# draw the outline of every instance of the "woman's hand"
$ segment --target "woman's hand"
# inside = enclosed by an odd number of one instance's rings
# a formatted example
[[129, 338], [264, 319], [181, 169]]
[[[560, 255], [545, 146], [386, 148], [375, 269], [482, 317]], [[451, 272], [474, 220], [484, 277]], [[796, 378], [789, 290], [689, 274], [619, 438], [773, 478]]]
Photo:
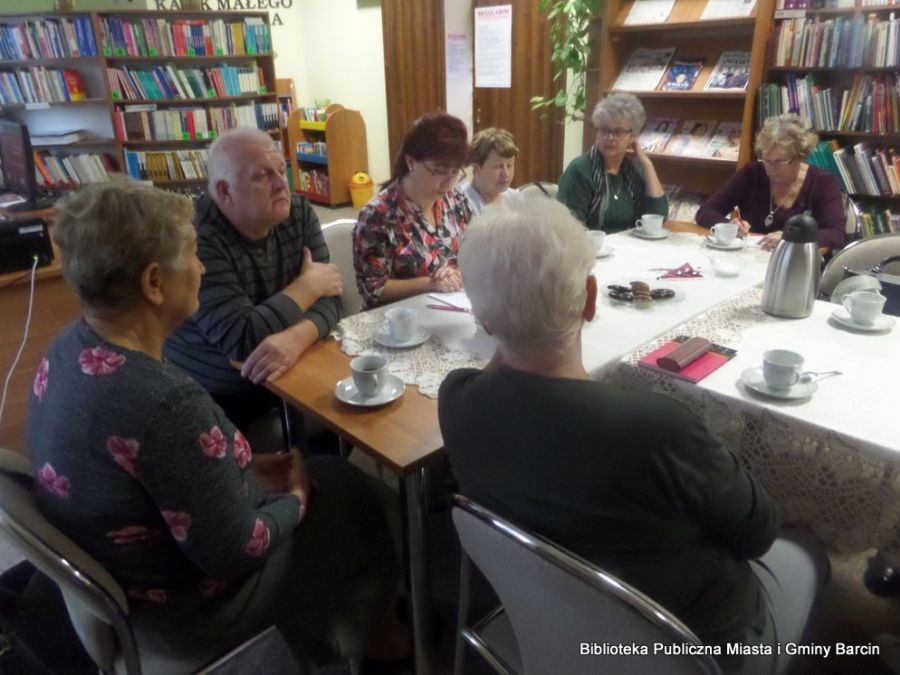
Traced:
[[634, 161], [643, 165], [651, 162], [645, 151], [641, 148], [639, 136], [635, 134], [632, 143], [627, 150], [627, 154], [631, 156]]
[[782, 239], [782, 231], [775, 231], [765, 236], [760, 242], [760, 247], [764, 250], [772, 251]]
[[439, 268], [432, 274], [431, 281], [431, 290], [442, 292], [456, 292], [462, 290], [463, 287], [461, 274], [458, 269], [447, 264]]
[[293, 460], [290, 453], [281, 452], [278, 453], [255, 454], [249, 466], [250, 470], [267, 494], [279, 494], [289, 492], [291, 488], [290, 473]]
[[749, 222], [744, 220], [737, 221], [739, 229], [738, 230], [738, 236], [743, 238], [748, 236], [751, 226]]

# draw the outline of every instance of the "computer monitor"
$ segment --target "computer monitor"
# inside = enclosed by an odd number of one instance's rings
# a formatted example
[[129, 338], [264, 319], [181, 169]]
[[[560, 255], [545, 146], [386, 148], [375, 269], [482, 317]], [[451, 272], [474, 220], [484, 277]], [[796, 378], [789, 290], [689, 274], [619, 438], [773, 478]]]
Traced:
[[0, 174], [2, 174], [2, 190], [17, 194], [27, 201], [15, 205], [16, 210], [44, 208], [46, 201], [42, 199], [37, 184], [34, 161], [29, 133], [26, 125], [13, 121], [0, 119]]

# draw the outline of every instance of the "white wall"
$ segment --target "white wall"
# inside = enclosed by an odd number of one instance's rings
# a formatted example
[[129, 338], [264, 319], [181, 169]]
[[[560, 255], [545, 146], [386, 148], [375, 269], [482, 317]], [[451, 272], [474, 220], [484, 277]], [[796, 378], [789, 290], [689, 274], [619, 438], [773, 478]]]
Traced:
[[278, 77], [294, 77], [299, 105], [311, 105], [315, 99], [327, 98], [348, 108], [359, 110], [366, 124], [368, 147], [369, 171], [376, 184], [389, 179], [390, 167], [381, 11], [380, 3], [366, 0], [295, 0], [293, 9], [283, 12], [286, 26], [273, 26], [273, 43], [278, 55], [275, 64]]

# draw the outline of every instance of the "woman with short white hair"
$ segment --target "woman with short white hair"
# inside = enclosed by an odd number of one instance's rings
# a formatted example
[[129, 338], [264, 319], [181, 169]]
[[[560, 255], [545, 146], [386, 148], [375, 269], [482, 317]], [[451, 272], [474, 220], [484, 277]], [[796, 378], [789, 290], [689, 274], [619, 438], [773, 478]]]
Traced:
[[[460, 266], [475, 317], [499, 342], [493, 360], [484, 370], [462, 369], [450, 373], [439, 390], [439, 423], [452, 466], [464, 495], [610, 571], [671, 610], [707, 643], [721, 646], [730, 642], [774, 646], [776, 639], [799, 641], [813, 600], [824, 581], [827, 559], [820, 545], [776, 540], [777, 516], [774, 503], [739, 462], [685, 406], [665, 396], [644, 391], [626, 391], [592, 379], [582, 366], [581, 327], [597, 313], [598, 285], [592, 273], [593, 247], [586, 231], [561, 204], [540, 196], [513, 196], [502, 208], [490, 207], [472, 221], [460, 250]], [[763, 663], [723, 657], [720, 662], [727, 671], [775, 672], [775, 661], [789, 657], [776, 655]], [[763, 566], [750, 561], [766, 553]]]
[[760, 245], [765, 249], [774, 249], [780, 241], [784, 225], [789, 217], [809, 211], [818, 224], [818, 245], [836, 251], [846, 244], [846, 214], [838, 181], [829, 171], [810, 165], [806, 160], [817, 144], [819, 138], [797, 114], [787, 113], [768, 119], [757, 134], [755, 148], [758, 160], [747, 164], [701, 205], [695, 216], [696, 222], [706, 228], [730, 219], [739, 222], [742, 236], [750, 232], [765, 234]]
[[665, 193], [652, 162], [640, 146], [639, 135], [646, 121], [646, 114], [640, 101], [633, 94], [615, 93], [600, 101], [594, 109], [591, 119], [596, 131], [595, 143], [589, 151], [571, 162], [560, 178], [557, 199], [568, 206], [574, 215], [590, 229], [616, 232], [633, 227], [636, 220], [644, 214], [668, 215], [668, 205]]

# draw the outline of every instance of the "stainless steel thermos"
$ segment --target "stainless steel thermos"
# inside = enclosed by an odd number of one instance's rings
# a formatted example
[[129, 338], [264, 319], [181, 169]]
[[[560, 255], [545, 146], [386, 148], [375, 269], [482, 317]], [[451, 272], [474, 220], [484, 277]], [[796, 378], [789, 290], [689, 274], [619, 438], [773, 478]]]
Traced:
[[810, 214], [804, 213], [789, 218], [785, 224], [782, 239], [771, 256], [764, 281], [761, 305], [763, 311], [772, 315], [787, 318], [803, 318], [811, 314], [818, 291], [820, 277], [821, 261], [817, 243], [817, 222]]

